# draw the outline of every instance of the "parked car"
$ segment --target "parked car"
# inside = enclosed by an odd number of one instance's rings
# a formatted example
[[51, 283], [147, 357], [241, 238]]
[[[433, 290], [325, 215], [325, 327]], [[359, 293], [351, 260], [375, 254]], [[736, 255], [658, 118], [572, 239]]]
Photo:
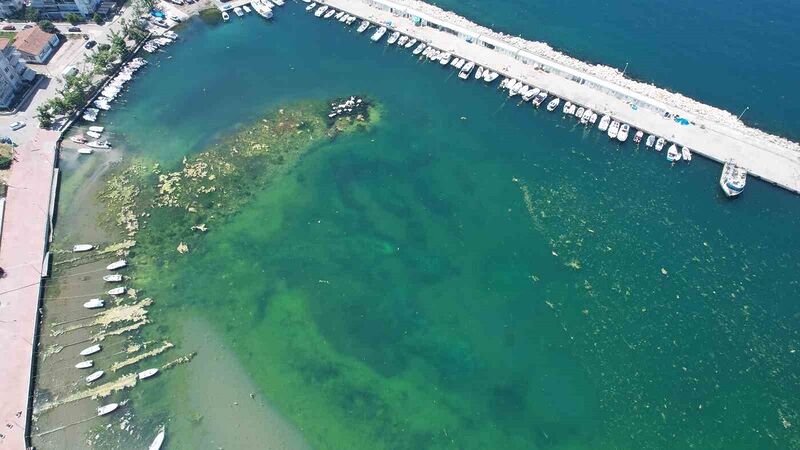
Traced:
[[6, 25], [2, 27], [2, 31], [3, 30], [7, 31], [16, 30], [16, 27], [13, 25]]
[[74, 26], [70, 27], [68, 29], [69, 32], [79, 32], [81, 31], [80, 27]]
[[90, 40], [86, 42], [84, 46], [86, 49], [90, 49], [94, 47], [97, 43], [93, 40]]
[[11, 138], [7, 136], [0, 136], [0, 143], [4, 144], [8, 144], [13, 145], [13, 142]]
[[181, 23], [182, 22], [181, 18], [176, 15], [171, 15], [169, 18], [173, 21], [177, 23]]
[[27, 24], [23, 26], [23, 29], [28, 29], [33, 27], [33, 25], [31, 24]]
[[17, 121], [10, 124], [10, 127], [13, 132], [14, 131], [18, 130], [26, 126], [27, 125], [23, 122]]
[[82, 36], [84, 40], [89, 40], [90, 38], [88, 34], [83, 34]]

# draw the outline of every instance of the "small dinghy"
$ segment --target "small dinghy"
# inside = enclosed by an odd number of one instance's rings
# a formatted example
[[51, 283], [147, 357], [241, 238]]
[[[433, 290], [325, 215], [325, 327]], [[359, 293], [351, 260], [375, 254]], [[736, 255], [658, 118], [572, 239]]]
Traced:
[[104, 371], [100, 370], [99, 370], [95, 372], [94, 372], [86, 377], [85, 379], [87, 383], [91, 383], [96, 380], [100, 378], [104, 375]]
[[128, 264], [125, 260], [120, 260], [110, 264], [107, 266], [107, 270], [116, 270], [124, 267]]
[[663, 137], [659, 137], [655, 145], [655, 150], [660, 152], [662, 150], [666, 143], [666, 141]]
[[645, 143], [646, 147], [653, 147], [654, 143], [655, 143], [656, 137], [653, 135], [649, 135]]
[[93, 149], [89, 148], [81, 148], [77, 150], [78, 153], [84, 155], [89, 155], [93, 153]]
[[90, 131], [98, 133], [102, 133], [104, 131], [104, 127], [102, 126], [90, 126], [89, 128], [89, 132]]
[[98, 416], [101, 416], [106, 415], [114, 411], [119, 407], [119, 403], [112, 403], [105, 405], [97, 408], [97, 412]]
[[151, 368], [141, 372], [137, 375], [139, 380], [143, 380], [151, 377], [158, 373], [158, 369], [156, 368]]
[[100, 139], [101, 137], [101, 133], [96, 132], [92, 131], [88, 131], [87, 130], [86, 135], [95, 139]]
[[118, 282], [122, 281], [123, 277], [121, 274], [111, 274], [103, 276], [103, 281], [108, 282]]
[[82, 361], [76, 364], [74, 368], [81, 369], [85, 369], [90, 368], [94, 365], [92, 360], [88, 360], [86, 361]]
[[103, 308], [104, 306], [104, 301], [101, 299], [96, 298], [88, 301], [83, 304], [83, 307], [88, 309], [92, 309]]
[[116, 296], [125, 294], [125, 293], [127, 289], [126, 287], [117, 287], [108, 291], [108, 294], [111, 295]]
[[230, 17], [228, 13], [226, 12], [222, 12], [222, 17], [225, 22], [229, 21]]
[[640, 131], [637, 131], [633, 139], [634, 143], [639, 144], [641, 141], [644, 135], [643, 131], [639, 130]]
[[94, 354], [100, 351], [101, 351], [101, 346], [98, 344], [88, 347], [80, 352], [79, 354], [82, 356], [86, 356]]
[[165, 429], [163, 426], [160, 431], [157, 434], [155, 438], [148, 448], [148, 450], [160, 450], [162, 446], [165, 439]]
[[681, 159], [681, 155], [676, 145], [672, 144], [669, 148], [667, 154], [667, 160], [671, 162], [676, 162], [680, 160]]
[[691, 161], [692, 157], [692, 153], [688, 147], [684, 146], [681, 150], [681, 154], [683, 159], [687, 161]]
[[109, 142], [104, 140], [105, 141], [95, 141], [89, 142], [84, 145], [86, 145], [93, 148], [104, 149], [109, 149], [112, 147], [110, 143]]
[[78, 244], [73, 246], [73, 252], [84, 252], [92, 250], [95, 247], [91, 244]]
[[318, 5], [315, 3], [311, 3], [306, 8], [305, 7], [306, 11], [310, 11], [316, 7]]
[[560, 103], [560, 99], [559, 98], [555, 98], [549, 102], [547, 106], [547, 110], [550, 112], [552, 112], [557, 108]]

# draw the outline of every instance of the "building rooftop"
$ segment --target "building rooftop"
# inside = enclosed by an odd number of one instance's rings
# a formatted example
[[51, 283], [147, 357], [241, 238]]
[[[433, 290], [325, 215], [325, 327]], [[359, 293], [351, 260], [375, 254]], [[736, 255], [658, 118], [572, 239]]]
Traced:
[[0, 51], [4, 50], [8, 47], [10, 43], [10, 39], [6, 38], [0, 38]]
[[35, 26], [30, 28], [21, 30], [17, 33], [17, 37], [14, 44], [17, 49], [22, 52], [34, 55], [39, 55], [48, 44], [53, 35], [44, 31], [37, 26]]

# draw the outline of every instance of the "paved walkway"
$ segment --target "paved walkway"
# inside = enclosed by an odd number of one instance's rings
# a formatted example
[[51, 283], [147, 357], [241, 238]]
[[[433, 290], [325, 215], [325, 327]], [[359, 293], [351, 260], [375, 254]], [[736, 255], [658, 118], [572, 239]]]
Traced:
[[38, 311], [42, 264], [46, 246], [50, 220], [49, 213], [56, 143], [59, 132], [40, 130], [34, 135], [32, 140], [17, 149], [10, 176], [0, 246], [0, 265], [7, 273], [0, 281], [0, 397], [0, 450], [25, 450], [25, 432], [28, 425], [28, 400], [32, 382], [33, 344], [38, 322]]

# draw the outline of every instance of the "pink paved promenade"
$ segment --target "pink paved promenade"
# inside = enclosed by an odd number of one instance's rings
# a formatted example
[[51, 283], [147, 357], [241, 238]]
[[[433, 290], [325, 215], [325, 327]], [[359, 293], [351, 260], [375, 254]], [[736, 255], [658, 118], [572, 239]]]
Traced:
[[0, 436], [0, 450], [24, 450], [28, 416], [29, 396], [32, 380], [33, 347], [34, 337], [37, 327], [39, 294], [41, 282], [41, 269], [47, 242], [50, 203], [56, 142], [59, 136], [58, 132], [39, 130], [31, 142], [16, 149], [16, 160], [13, 164], [9, 182], [0, 246], [0, 266], [6, 271], [6, 276], [0, 280]]

